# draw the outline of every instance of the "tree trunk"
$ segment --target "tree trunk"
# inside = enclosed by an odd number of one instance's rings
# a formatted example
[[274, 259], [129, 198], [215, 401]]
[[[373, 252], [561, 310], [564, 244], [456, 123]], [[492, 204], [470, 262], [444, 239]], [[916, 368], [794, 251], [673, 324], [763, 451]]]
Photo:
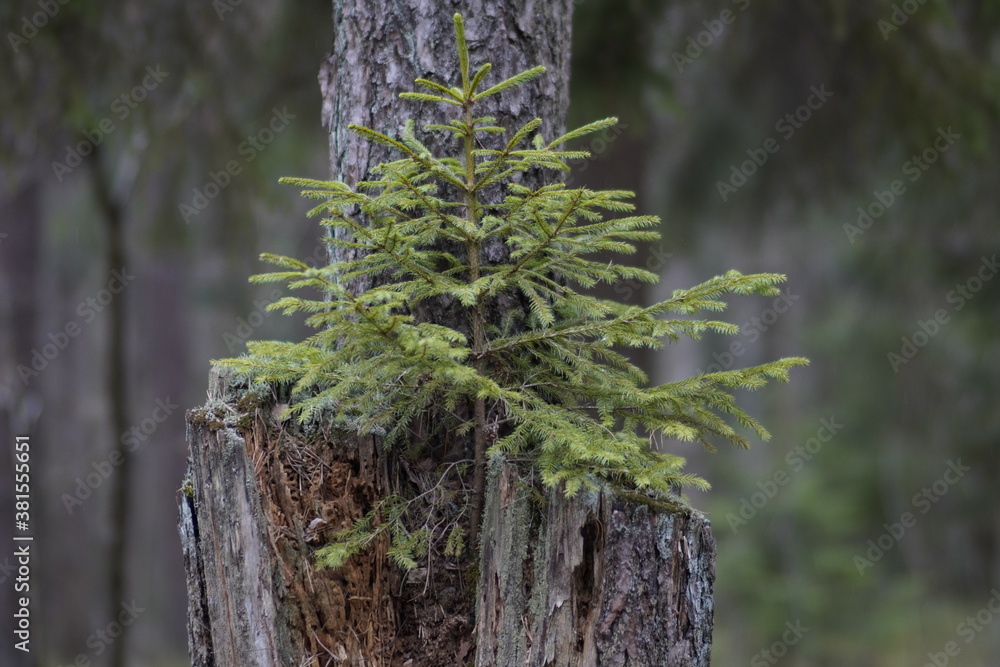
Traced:
[[[569, 501], [557, 492], [537, 489], [515, 466], [497, 463], [489, 473], [480, 552], [456, 561], [430, 558], [425, 566], [404, 575], [387, 561], [385, 540], [336, 571], [315, 569], [314, 551], [390, 493], [427, 489], [443, 480], [439, 473], [384, 451], [373, 439], [333, 431], [322, 422], [300, 427], [279, 420], [284, 398], [233, 385], [227, 377], [213, 371], [208, 404], [188, 413], [189, 472], [181, 502], [181, 532], [188, 576], [190, 648], [194, 665], [325, 665], [348, 661], [357, 665], [517, 665], [707, 665], [711, 634], [714, 545], [707, 522], [698, 514], [608, 493]], [[330, 131], [331, 177], [353, 185], [390, 154], [346, 131], [348, 124], [362, 124], [396, 136], [405, 118], [415, 118], [417, 128], [440, 119], [430, 107], [398, 99], [417, 77], [456, 81], [452, 12], [461, 11], [465, 17], [472, 64], [492, 62], [494, 82], [541, 63], [549, 69], [544, 77], [507, 95], [487, 99], [493, 105], [476, 111], [512, 128], [541, 116], [545, 137], [563, 132], [567, 105], [572, 1], [478, 0], [447, 6], [427, 0], [334, 0], [335, 47], [322, 66], [323, 120]], [[443, 303], [418, 315], [455, 328], [464, 328]], [[484, 248], [484, 261], [498, 261], [504, 248]], [[430, 150], [443, 150], [439, 139], [427, 138]], [[468, 456], [470, 443], [458, 442], [461, 457]], [[462, 486], [441, 491], [461, 495]]]
[[492, 465], [483, 532], [482, 569], [478, 595], [477, 665], [517, 665], [563, 667], [590, 666], [706, 667], [710, 662], [715, 554], [715, 544], [708, 521], [700, 514], [679, 506], [663, 506], [637, 495], [625, 499], [608, 490], [568, 500], [556, 490], [550, 490], [540, 505], [511, 465]]
[[[132, 458], [127, 450], [116, 443], [115, 448], [122, 454], [114, 480], [110, 523], [111, 542], [108, 552], [108, 618], [116, 618], [122, 601], [126, 597], [126, 570], [128, 543], [126, 539], [129, 523], [129, 488], [132, 475]], [[128, 431], [127, 402], [129, 397], [126, 374], [126, 325], [125, 298], [113, 299], [108, 308], [110, 321], [108, 335], [107, 385], [110, 402], [110, 423], [114, 434]], [[124, 235], [125, 211], [121, 201], [115, 197], [100, 158], [104, 151], [96, 148], [95, 155], [90, 165], [94, 195], [104, 217], [107, 248], [105, 254], [108, 274], [116, 270], [124, 270], [129, 266]], [[124, 627], [122, 636], [109, 647], [109, 664], [113, 667], [124, 667], [129, 631]]]

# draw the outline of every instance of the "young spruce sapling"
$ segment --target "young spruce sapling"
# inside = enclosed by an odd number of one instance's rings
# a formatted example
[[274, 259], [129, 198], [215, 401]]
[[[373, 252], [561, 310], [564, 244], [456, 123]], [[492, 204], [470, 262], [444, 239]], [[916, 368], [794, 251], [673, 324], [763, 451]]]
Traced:
[[[540, 77], [545, 68], [535, 67], [487, 88], [490, 64], [471, 70], [462, 19], [454, 16], [460, 76], [458, 87], [418, 78], [419, 92], [402, 93], [403, 98], [443, 106], [442, 122], [422, 129], [452, 135], [455, 151], [435, 156], [420, 140], [411, 120], [398, 139], [361, 125], [349, 129], [396, 152], [398, 159], [377, 166], [370, 179], [355, 185], [297, 178], [281, 179], [320, 203], [312, 211], [332, 233], [324, 239], [340, 260], [316, 269], [294, 258], [269, 254], [261, 257], [283, 270], [251, 277], [254, 283], [285, 282], [291, 288], [315, 288], [322, 298], [283, 297], [269, 307], [289, 314], [303, 311], [318, 332], [301, 342], [254, 341], [244, 357], [215, 362], [256, 381], [292, 385], [293, 410], [304, 423], [324, 414], [346, 429], [378, 436], [388, 449], [406, 443], [416, 419], [430, 411], [456, 434], [471, 434], [475, 452], [470, 507], [470, 540], [474, 545], [481, 517], [487, 457], [515, 457], [533, 467], [545, 485], [558, 486], [568, 495], [605, 485], [667, 496], [675, 485], [707, 488], [707, 482], [683, 470], [683, 458], [655, 451], [650, 442], [664, 438], [700, 442], [711, 449], [713, 438], [748, 447], [748, 440], [725, 418], [767, 440], [766, 429], [736, 404], [732, 390], [761, 388], [770, 378], [787, 382], [789, 369], [808, 362], [796, 356], [744, 369], [711, 373], [650, 387], [645, 373], [618, 350], [625, 348], [658, 348], [683, 336], [697, 339], [706, 331], [736, 335], [738, 326], [722, 321], [689, 317], [704, 311], [722, 311], [726, 294], [776, 296], [783, 275], [728, 272], [648, 306], [629, 305], [589, 294], [594, 285], [624, 280], [656, 283], [657, 274], [603, 257], [633, 253], [637, 243], [659, 239], [657, 216], [633, 215], [632, 192], [566, 187], [558, 178], [571, 161], [590, 157], [586, 151], [563, 149], [567, 142], [614, 125], [615, 117], [596, 121], [547, 142], [538, 132], [543, 120], [535, 119], [508, 135], [495, 118], [476, 116], [478, 102]], [[319, 553], [321, 564], [337, 567], [386, 529], [393, 535], [393, 554], [400, 565], [412, 568], [421, 549], [403, 523], [406, 501], [390, 497]], [[416, 306], [446, 302], [464, 313], [465, 321], [457, 328], [415, 318]], [[529, 170], [554, 174], [547, 184], [534, 189], [520, 185], [518, 175]], [[523, 304], [501, 319], [488, 317], [500, 299]], [[505, 247], [501, 261], [484, 262], [484, 246]], [[361, 276], [370, 287], [352, 291]]]

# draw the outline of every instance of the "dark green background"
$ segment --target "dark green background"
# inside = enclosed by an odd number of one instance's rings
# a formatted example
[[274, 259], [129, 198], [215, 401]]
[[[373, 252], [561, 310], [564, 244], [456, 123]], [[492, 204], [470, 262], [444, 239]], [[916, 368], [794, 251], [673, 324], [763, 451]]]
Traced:
[[[606, 292], [623, 300], [647, 302], [730, 269], [787, 273], [784, 299], [740, 298], [725, 315], [743, 328], [739, 336], [675, 345], [641, 359], [658, 382], [795, 354], [809, 356], [813, 365], [792, 372], [793, 382], [743, 397], [775, 436], [747, 451], [702, 452], [687, 443], [664, 443], [715, 487], [691, 500], [711, 516], [719, 547], [714, 657], [717, 665], [986, 665], [1000, 650], [1000, 572], [997, 442], [1000, 437], [1000, 311], [997, 130], [1000, 123], [1000, 3], [985, 1], [933, 2], [581, 0], [575, 11], [571, 123], [617, 114], [622, 130], [585, 142], [595, 156], [572, 176], [575, 184], [636, 189], [641, 210], [663, 216], [663, 239], [634, 258], [664, 277], [659, 286], [615, 285]], [[183, 410], [203, 402], [209, 359], [238, 354], [244, 337], [301, 337], [298, 323], [260, 312], [275, 287], [247, 285], [262, 250], [313, 257], [319, 234], [294, 190], [277, 185], [279, 175], [323, 177], [329, 172], [316, 72], [332, 36], [328, 3], [122, 2], [107, 10], [81, 1], [60, 5], [29, 40], [13, 40], [45, 3], [4, 4], [0, 70], [0, 417], [5, 439], [32, 434], [36, 536], [36, 644], [42, 664], [68, 664], [79, 654], [101, 665], [93, 632], [106, 626], [110, 483], [102, 481], [81, 503], [66, 503], [82, 478], [101, 469], [118, 441], [130, 456], [127, 599], [143, 609], [129, 629], [129, 665], [186, 665], [183, 570], [176, 531], [176, 495], [185, 469]], [[143, 437], [113, 432], [107, 377], [110, 297], [124, 305], [127, 420]], [[124, 266], [107, 266], [108, 203], [123, 212]], [[17, 368], [59, 341], [42, 371], [23, 382]], [[133, 276], [117, 296], [107, 292], [114, 268]], [[10, 456], [0, 468], [3, 506], [10, 507]], [[68, 152], [83, 141], [96, 147], [75, 166]], [[8, 577], [0, 601], [11, 604]], [[196, 215], [179, 207], [205, 204]]]

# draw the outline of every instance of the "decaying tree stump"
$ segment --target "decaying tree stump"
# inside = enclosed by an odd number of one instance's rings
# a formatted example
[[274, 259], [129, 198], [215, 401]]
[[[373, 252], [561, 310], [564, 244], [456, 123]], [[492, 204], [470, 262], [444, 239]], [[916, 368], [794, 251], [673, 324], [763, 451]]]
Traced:
[[[426, 511], [444, 515], [459, 503], [462, 483], [441, 484], [440, 459], [404, 463], [397, 452], [386, 453], [375, 440], [335, 431], [321, 420], [302, 427], [280, 419], [286, 397], [259, 393], [213, 370], [207, 405], [188, 413], [189, 470], [181, 498], [181, 534], [188, 580], [190, 652], [195, 666], [402, 665], [409, 667], [453, 665], [709, 665], [715, 544], [707, 521], [698, 513], [608, 491], [567, 500], [556, 490], [544, 490], [521, 469], [501, 461], [490, 464], [480, 553], [448, 559], [430, 558], [426, 566], [405, 575], [388, 562], [385, 539], [338, 570], [316, 570], [313, 553], [389, 493], [422, 492], [439, 483], [441, 499]], [[542, 131], [549, 137], [562, 133], [566, 113], [572, 1], [474, 0], [457, 5], [420, 0], [334, 0], [335, 47], [320, 70], [324, 122], [330, 130], [332, 177], [354, 184], [390, 155], [346, 132], [349, 122], [395, 133], [404, 119], [414, 117], [418, 127], [432, 120], [425, 110], [397, 97], [418, 77], [450, 80], [455, 71], [452, 12], [464, 13], [473, 63], [491, 62], [496, 81], [540, 63], [548, 68], [546, 76], [482, 111], [515, 128], [537, 116], [547, 119]], [[441, 324], [462, 328], [443, 308], [431, 314]], [[503, 248], [484, 248], [486, 259]]]
[[284, 602], [288, 593], [281, 579], [278, 558], [271, 548], [256, 472], [246, 443], [236, 429], [222, 421], [235, 395], [227, 391], [226, 378], [213, 370], [209, 390], [209, 401], [205, 408], [187, 413], [188, 440], [190, 447], [188, 476], [182, 489], [180, 532], [183, 545], [189, 603], [188, 636], [193, 666], [236, 665], [253, 655], [251, 664], [268, 665], [293, 664], [294, 644]]
[[512, 466], [502, 464], [492, 466], [483, 531], [482, 567], [477, 610], [477, 665], [519, 665], [565, 667], [593, 665], [623, 665], [661, 667], [708, 666], [710, 659], [715, 558], [715, 544], [708, 521], [701, 515], [685, 508], [659, 506], [640, 496], [624, 498], [609, 491], [567, 499], [554, 489], [541, 498], [533, 498], [534, 486], [521, 480]]
[[362, 664], [391, 664], [388, 647], [400, 631], [391, 591], [400, 578], [385, 561], [385, 543], [379, 543], [365, 559], [357, 558], [340, 570], [316, 570], [312, 554], [335, 531], [361, 517], [389, 489], [387, 458], [373, 440], [321, 429], [293, 430], [275, 419], [285, 407], [231, 382], [230, 376], [213, 369], [207, 405], [187, 413], [190, 453], [188, 477], [183, 488], [180, 528], [184, 549], [189, 601], [189, 641], [194, 665], [326, 665], [366, 656]]

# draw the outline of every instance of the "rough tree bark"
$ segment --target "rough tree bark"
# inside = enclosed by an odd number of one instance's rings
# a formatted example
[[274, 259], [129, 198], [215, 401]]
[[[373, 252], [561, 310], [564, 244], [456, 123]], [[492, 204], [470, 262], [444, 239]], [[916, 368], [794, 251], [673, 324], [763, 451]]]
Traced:
[[483, 529], [482, 567], [477, 606], [477, 665], [518, 665], [562, 667], [591, 666], [706, 667], [710, 662], [715, 561], [715, 543], [708, 520], [686, 508], [653, 503], [641, 496], [621, 497], [610, 491], [569, 499], [551, 489], [540, 504], [531, 497], [531, 489], [510, 465], [494, 465], [491, 470]]
[[[610, 493], [568, 500], [556, 491], [542, 491], [516, 466], [497, 463], [489, 472], [480, 552], [460, 567], [433, 563], [404, 577], [387, 563], [385, 542], [336, 571], [314, 569], [313, 553], [334, 532], [362, 516], [379, 498], [404, 486], [426, 490], [437, 474], [389, 455], [371, 439], [332, 431], [320, 422], [301, 429], [279, 419], [283, 396], [254, 393], [213, 371], [207, 405], [188, 413], [189, 471], [181, 501], [181, 532], [188, 578], [190, 648], [194, 665], [421, 665], [709, 665], [715, 547], [707, 521], [696, 513]], [[395, 135], [405, 118], [414, 118], [418, 128], [433, 119], [428, 108], [397, 98], [418, 77], [453, 81], [456, 71], [451, 14], [461, 10], [466, 20], [472, 63], [492, 62], [494, 81], [541, 63], [549, 69], [543, 78], [509, 95], [494, 97], [491, 108], [477, 110], [515, 128], [537, 116], [547, 119], [542, 131], [548, 138], [562, 133], [567, 106], [572, 0], [439, 3], [428, 0], [334, 0], [335, 46], [320, 70], [324, 122], [330, 132], [331, 177], [353, 185], [389, 154], [346, 131], [349, 123], [363, 124]], [[443, 302], [422, 315], [462, 329]], [[504, 248], [484, 248], [484, 261], [498, 261]]]

